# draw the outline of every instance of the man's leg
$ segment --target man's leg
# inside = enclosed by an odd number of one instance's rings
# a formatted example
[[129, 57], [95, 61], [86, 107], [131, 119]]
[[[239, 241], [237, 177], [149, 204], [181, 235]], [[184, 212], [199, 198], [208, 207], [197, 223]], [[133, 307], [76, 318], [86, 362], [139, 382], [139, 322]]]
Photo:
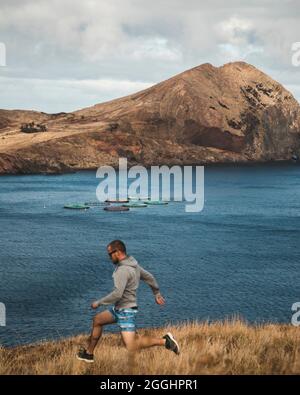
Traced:
[[166, 342], [167, 341], [163, 338], [156, 338], [148, 336], [142, 336], [138, 335], [133, 331], [122, 331], [121, 334], [124, 343], [128, 351], [133, 352], [144, 348], [148, 348], [154, 346], [165, 346]]
[[165, 339], [161, 338], [154, 338], [147, 336], [143, 336], [137, 335], [135, 331], [121, 331], [122, 339], [128, 351], [128, 367], [131, 374], [137, 374], [136, 368], [138, 367], [136, 361], [136, 351], [137, 351], [143, 348], [148, 348], [154, 346], [165, 346]]
[[102, 328], [104, 325], [111, 324], [116, 322], [116, 320], [112, 313], [108, 310], [103, 311], [103, 312], [96, 314], [93, 320], [93, 325], [90, 337], [88, 343], [87, 350], [86, 350], [88, 354], [93, 354], [95, 348], [102, 335], [103, 328]]

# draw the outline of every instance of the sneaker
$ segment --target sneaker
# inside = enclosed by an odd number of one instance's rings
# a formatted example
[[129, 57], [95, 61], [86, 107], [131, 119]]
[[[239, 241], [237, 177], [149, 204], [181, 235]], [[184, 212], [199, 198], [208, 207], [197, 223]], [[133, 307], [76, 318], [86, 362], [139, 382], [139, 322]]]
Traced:
[[94, 362], [94, 358], [93, 354], [88, 354], [85, 349], [80, 349], [76, 356], [78, 360], [80, 360], [84, 361], [88, 363], [92, 363]]
[[172, 351], [176, 354], [179, 355], [180, 351], [179, 346], [177, 342], [174, 338], [172, 334], [170, 333], [168, 333], [162, 338], [166, 339], [165, 348]]

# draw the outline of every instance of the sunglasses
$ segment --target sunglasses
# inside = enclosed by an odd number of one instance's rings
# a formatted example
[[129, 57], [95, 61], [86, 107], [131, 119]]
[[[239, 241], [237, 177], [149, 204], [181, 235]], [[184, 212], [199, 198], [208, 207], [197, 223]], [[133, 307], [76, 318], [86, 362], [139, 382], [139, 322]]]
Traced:
[[108, 252], [108, 255], [111, 257], [113, 253], [117, 252], [117, 250], [112, 250], [114, 251]]

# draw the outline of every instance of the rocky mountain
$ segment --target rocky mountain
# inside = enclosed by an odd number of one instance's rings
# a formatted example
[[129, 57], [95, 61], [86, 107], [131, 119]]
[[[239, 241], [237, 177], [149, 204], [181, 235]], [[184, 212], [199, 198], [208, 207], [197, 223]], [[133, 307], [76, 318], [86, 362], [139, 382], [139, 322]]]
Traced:
[[127, 157], [131, 164], [142, 164], [148, 166], [155, 164], [203, 164], [221, 162], [258, 162], [290, 160], [293, 155], [300, 155], [300, 105], [289, 92], [277, 82], [253, 66], [243, 62], [233, 62], [220, 67], [204, 64], [184, 72], [138, 93], [70, 113], [49, 114], [32, 111], [0, 110], [0, 174], [15, 173], [65, 172], [81, 169], [92, 169], [104, 164], [117, 166], [119, 157]]

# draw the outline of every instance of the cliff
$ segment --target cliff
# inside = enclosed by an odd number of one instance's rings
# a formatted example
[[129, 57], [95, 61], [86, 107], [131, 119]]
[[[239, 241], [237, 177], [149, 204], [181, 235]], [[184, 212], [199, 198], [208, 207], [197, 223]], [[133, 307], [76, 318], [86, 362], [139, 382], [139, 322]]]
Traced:
[[[63, 172], [81, 169], [92, 169], [104, 164], [118, 165], [118, 157], [127, 157], [131, 164], [142, 164], [148, 166], [154, 164], [200, 164], [224, 162], [256, 162], [290, 160], [293, 155], [300, 155], [300, 106], [293, 96], [281, 85], [255, 67], [243, 62], [233, 62], [217, 68], [208, 63], [191, 69], [138, 93], [70, 113], [49, 114], [32, 111], [0, 110], [0, 174], [17, 173]], [[37, 131], [33, 133], [25, 133], [20, 130], [21, 126], [32, 122], [36, 125], [43, 125], [47, 131]]]

